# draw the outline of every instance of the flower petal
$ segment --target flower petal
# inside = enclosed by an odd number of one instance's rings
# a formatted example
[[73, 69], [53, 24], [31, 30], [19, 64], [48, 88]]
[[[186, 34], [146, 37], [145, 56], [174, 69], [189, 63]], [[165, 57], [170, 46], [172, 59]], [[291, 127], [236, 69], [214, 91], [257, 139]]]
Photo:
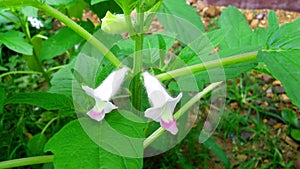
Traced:
[[161, 120], [162, 113], [161, 108], [156, 108], [150, 107], [152, 108], [148, 108], [145, 112], [145, 117], [149, 118], [157, 122], [160, 122]]
[[153, 107], [160, 107], [166, 103], [169, 98], [171, 98], [162, 85], [155, 76], [151, 75], [147, 72], [145, 72], [142, 74], [144, 78], [144, 85], [147, 91], [148, 97], [150, 101], [151, 102]]
[[[123, 67], [123, 68], [112, 72], [95, 90], [94, 88], [93, 94], [95, 98], [105, 101], [109, 101], [111, 98], [111, 97], [115, 95], [117, 91], [120, 87], [125, 77], [128, 70], [130, 70], [126, 67]], [[87, 95], [90, 90], [88, 88]]]
[[174, 118], [170, 121], [168, 122], [166, 122], [162, 120], [160, 122], [161, 127], [162, 127], [171, 133], [171, 134], [176, 135], [178, 131], [176, 120]]
[[88, 111], [87, 115], [91, 118], [97, 121], [101, 121], [104, 117], [105, 115], [104, 110], [102, 110], [98, 112], [96, 108], [93, 108], [89, 111]]
[[97, 121], [99, 121], [103, 120], [103, 119], [105, 115], [105, 114], [110, 112], [114, 109], [117, 109], [117, 107], [113, 104], [111, 102], [101, 101], [96, 101], [96, 103], [94, 107], [87, 113], [88, 116]]

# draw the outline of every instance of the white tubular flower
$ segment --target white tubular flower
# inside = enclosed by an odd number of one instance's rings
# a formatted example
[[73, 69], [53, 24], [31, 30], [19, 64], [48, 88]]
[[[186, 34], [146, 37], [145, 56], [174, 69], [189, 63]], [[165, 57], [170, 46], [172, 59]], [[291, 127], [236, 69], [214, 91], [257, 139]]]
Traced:
[[37, 29], [41, 29], [39, 28], [43, 27], [43, 25], [41, 21], [40, 21], [36, 18], [32, 17], [28, 17], [27, 20], [30, 22], [31, 26], [36, 28]]
[[109, 101], [116, 93], [120, 87], [125, 77], [128, 70], [129, 70], [126, 66], [124, 68], [114, 71], [95, 89], [83, 85], [82, 88], [87, 94], [95, 99], [95, 106], [90, 110], [87, 113], [88, 116], [97, 121], [101, 121], [104, 118], [105, 114], [110, 112], [115, 109], [117, 109], [117, 107]]
[[128, 32], [129, 28], [129, 27], [126, 22], [125, 18], [123, 14], [120, 14], [114, 15], [108, 11], [107, 12], [105, 16], [101, 21], [102, 21], [101, 29], [105, 32], [113, 34], [119, 34], [123, 33]]
[[182, 93], [179, 94], [176, 98], [172, 98], [167, 92], [166, 90], [159, 81], [158, 79], [147, 72], [146, 72], [142, 74], [144, 78], [144, 83], [148, 96], [149, 100], [152, 106], [152, 107], [147, 109], [145, 112], [145, 117], [147, 117], [152, 119], [157, 122], [160, 122], [161, 127], [162, 127], [173, 134], [173, 135], [177, 134], [178, 130], [176, 121], [173, 116], [173, 113], [176, 106], [182, 97]]

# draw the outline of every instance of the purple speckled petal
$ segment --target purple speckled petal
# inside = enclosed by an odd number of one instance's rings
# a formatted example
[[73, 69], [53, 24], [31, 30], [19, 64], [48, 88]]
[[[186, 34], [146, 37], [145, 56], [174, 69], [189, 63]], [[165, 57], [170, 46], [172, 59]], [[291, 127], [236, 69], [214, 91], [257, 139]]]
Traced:
[[91, 118], [97, 121], [99, 121], [103, 120], [103, 119], [105, 115], [105, 113], [103, 109], [99, 112], [97, 112], [95, 107], [93, 108], [89, 111], [88, 111], [87, 115]]
[[176, 120], [174, 118], [170, 121], [168, 122], [166, 122], [162, 120], [160, 122], [161, 127], [162, 127], [171, 133], [171, 134], [176, 135], [178, 131]]

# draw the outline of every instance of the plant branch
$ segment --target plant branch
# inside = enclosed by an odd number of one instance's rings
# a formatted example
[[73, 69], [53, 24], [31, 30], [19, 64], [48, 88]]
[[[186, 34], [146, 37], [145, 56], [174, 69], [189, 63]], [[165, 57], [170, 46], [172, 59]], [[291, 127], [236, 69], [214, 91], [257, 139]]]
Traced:
[[53, 155], [45, 155], [43, 156], [30, 157], [24, 158], [16, 159], [0, 162], [0, 168], [10, 168], [23, 166], [30, 165], [46, 163], [54, 162], [53, 161], [54, 158]]
[[[203, 90], [197, 94], [191, 99], [175, 113], [174, 116], [175, 120], [178, 120], [184, 113], [188, 111], [189, 108], [197, 102], [204, 96], [211, 91], [223, 83], [221, 82], [216, 82], [211, 84]], [[144, 149], [146, 148], [155, 140], [165, 132], [165, 129], [161, 127], [160, 127], [148, 137], [145, 139], [143, 145]]]
[[0, 75], [0, 79], [8, 75], [13, 74], [37, 74], [42, 75], [42, 73], [41, 72], [33, 71], [10, 71], [12, 72], [7, 72]]
[[252, 52], [238, 55], [220, 59], [218, 60], [209, 61], [207, 62], [181, 68], [177, 69], [164, 73], [156, 75], [157, 78], [161, 81], [169, 80], [174, 78], [202, 71], [216, 68], [226, 66], [233, 65], [239, 63], [247, 62], [255, 60], [258, 52], [256, 51], [254, 52]]
[[54, 8], [44, 3], [39, 3], [35, 5], [35, 6], [45, 11], [54, 17], [62, 22], [70, 28], [75, 32], [86, 40], [97, 49], [102, 53], [103, 53], [106, 58], [115, 66], [118, 67], [122, 65], [121, 61], [101, 42], [92, 35], [87, 31], [72, 20]]

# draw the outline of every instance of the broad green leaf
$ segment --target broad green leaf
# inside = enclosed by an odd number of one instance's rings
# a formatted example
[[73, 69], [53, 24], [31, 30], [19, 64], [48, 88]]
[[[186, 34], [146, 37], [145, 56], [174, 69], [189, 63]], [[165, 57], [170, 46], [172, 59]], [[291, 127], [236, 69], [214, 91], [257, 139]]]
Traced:
[[9, 98], [5, 101], [5, 104], [27, 104], [37, 106], [47, 110], [51, 110], [68, 109], [73, 109], [73, 104], [72, 99], [64, 95], [60, 94], [51, 93], [43, 92], [33, 92], [31, 93], [19, 93]]
[[230, 169], [231, 168], [230, 161], [223, 149], [211, 138], [208, 139], [208, 140], [203, 143], [205, 147], [206, 147], [216, 155], [223, 163], [227, 169]]
[[[160, 8], [159, 12], [172, 15], [180, 18], [185, 20], [189, 22], [195, 26], [200, 30], [203, 31], [204, 29], [201, 18], [197, 13], [196, 9], [191, 8], [189, 5], [188, 6], [184, 0], [163, 0], [163, 2]], [[165, 22], [161, 22], [161, 23], [165, 28]], [[158, 19], [160, 19], [159, 16]], [[170, 20], [169, 22], [171, 22]]]
[[294, 127], [299, 127], [298, 121], [298, 117], [293, 111], [286, 109], [284, 110], [282, 110], [281, 113], [282, 118], [285, 120], [286, 124], [291, 125]]
[[4, 89], [1, 85], [0, 88], [0, 114], [4, 113], [3, 112], [3, 107], [5, 102], [6, 96]]
[[77, 0], [77, 2], [73, 5], [71, 5], [68, 9], [68, 15], [71, 17], [81, 18], [84, 10], [88, 8], [89, 8], [89, 4], [87, 3], [83, 0]]
[[6, 67], [0, 66], [0, 71], [8, 71], [8, 69]]
[[258, 60], [265, 63], [270, 71], [277, 79], [281, 81], [284, 87], [285, 91], [294, 104], [300, 107], [300, 99], [299, 94], [295, 91], [299, 88], [300, 80], [300, 65], [299, 67], [300, 59], [300, 19], [297, 19], [296, 21], [283, 25], [277, 30], [272, 34], [270, 36], [266, 45], [266, 49], [263, 50], [258, 56]]
[[[28, 67], [32, 70], [37, 71], [41, 71], [39, 65], [40, 64], [35, 58], [35, 56], [31, 55], [23, 55], [24, 58]], [[38, 59], [39, 57], [40, 59], [42, 47], [43, 38], [42, 40], [39, 36], [34, 36], [31, 40], [33, 47], [34, 52]]]
[[13, 22], [18, 22], [18, 21], [17, 17], [5, 9], [1, 10], [1, 7], [0, 10], [0, 22], [1, 24], [5, 24]]
[[27, 55], [32, 55], [32, 46], [27, 42], [25, 40], [23, 37], [24, 37], [24, 34], [20, 32], [14, 31], [9, 31], [5, 33], [0, 33], [0, 43], [2, 43], [10, 49], [16, 52], [21, 53]]
[[230, 6], [223, 10], [219, 20], [219, 24], [221, 28], [224, 32], [225, 36], [218, 46], [219, 46], [220, 50], [225, 49], [233, 48], [233, 50], [236, 48], [245, 49], [252, 48], [252, 50], [258, 49], [256, 50], [258, 50], [262, 48], [265, 43], [267, 38], [267, 34], [266, 30], [262, 28], [252, 31], [247, 22], [247, 21], [243, 15], [237, 8]]
[[[154, 63], [150, 61], [157, 61], [159, 58], [160, 51], [164, 51], [166, 52], [171, 48], [175, 41], [175, 39], [166, 35], [157, 33], [159, 34], [154, 34], [146, 36], [145, 36], [143, 44], [144, 48], [144, 52], [145, 60], [150, 63]], [[116, 45], [118, 47], [115, 53], [119, 56], [128, 56], [133, 54], [134, 52], [134, 41], [130, 39], [126, 39], [128, 40], [123, 40], [119, 41]]]
[[21, 11], [22, 13], [28, 17], [33, 17], [37, 18], [38, 16], [38, 8], [37, 8], [30, 6], [24, 6]]
[[0, 8], [8, 8], [20, 6], [33, 6], [38, 3], [40, 2], [37, 0], [0, 0]]
[[269, 12], [268, 17], [268, 29], [270, 33], [274, 33], [279, 27], [279, 22], [275, 12], [273, 10]]
[[46, 136], [42, 133], [38, 133], [40, 134], [37, 134], [30, 138], [30, 139], [27, 145], [27, 151], [26, 149], [27, 155], [28, 156], [34, 156], [43, 155], [44, 153], [43, 148], [44, 150], [44, 145], [46, 144], [47, 140]]
[[[58, 169], [69, 169], [86, 168], [93, 169], [116, 168], [120, 168], [137, 169], [142, 168], [142, 158], [130, 158], [118, 155], [137, 155], [136, 157], [143, 155], [143, 131], [144, 125], [130, 120], [122, 116], [118, 112], [114, 111], [106, 115], [105, 120], [100, 122], [97, 122], [89, 118], [84, 118], [72, 121], [68, 124], [49, 140], [45, 147], [45, 151], [50, 151], [54, 153], [54, 166]], [[122, 112], [128, 114], [132, 112]], [[114, 153], [120, 153], [118, 154], [112, 154]], [[139, 141], [134, 141], [136, 139]]]
[[91, 5], [94, 5], [101, 2], [110, 1], [108, 0], [91, 0]]
[[296, 140], [296, 141], [300, 141], [300, 129], [293, 129], [292, 128], [291, 133], [292, 138]]
[[129, 15], [136, 6], [138, 1], [136, 0], [114, 0], [122, 9], [124, 13], [125, 14]]
[[56, 34], [52, 36], [45, 41], [43, 43], [43, 48], [41, 52], [41, 55], [40, 60], [48, 60], [53, 58], [64, 53], [69, 49], [73, 47], [74, 47], [74, 45], [79, 43], [82, 39], [82, 37], [77, 34], [72, 30], [70, 28], [64, 27], [66, 28], [63, 28]]
[[77, 0], [46, 0], [46, 4], [51, 5], [58, 6], [63, 5], [67, 6], [73, 4], [77, 2]]
[[[108, 10], [112, 13], [123, 13], [122, 9], [119, 6], [114, 0], [106, 0], [108, 1], [103, 1], [98, 3], [91, 6], [90, 8], [99, 18], [103, 18]], [[90, 4], [91, 4], [91, 0], [84, 0], [87, 2]]]
[[75, 60], [72, 61], [72, 62], [62, 68], [54, 74], [52, 79], [51, 80], [51, 86], [49, 90], [50, 93], [57, 93], [66, 95], [70, 97], [72, 96], [72, 86], [73, 76], [71, 70], [74, 66]]
[[[248, 25], [243, 15], [239, 11], [239, 10], [233, 7], [229, 7], [224, 9], [221, 16], [219, 21], [221, 29], [209, 33], [205, 36], [200, 36], [192, 42], [187, 45], [180, 53], [177, 59], [170, 68], [170, 70], [184, 66], [179, 62], [183, 62], [188, 65], [192, 65], [206, 62], [214, 60], [216, 61], [222, 58], [226, 58], [232, 56], [254, 51], [260, 50], [264, 45], [266, 41], [267, 37], [267, 30], [262, 28], [252, 31]], [[240, 63], [229, 66], [225, 66], [221, 68], [212, 69], [208, 71], [203, 71], [195, 74], [198, 82], [198, 86], [211, 82], [220, 81], [238, 76], [240, 74], [253, 68], [257, 65], [257, 61], [250, 61], [252, 62]], [[213, 49], [217, 46], [219, 47], [220, 51], [216, 53]]]

